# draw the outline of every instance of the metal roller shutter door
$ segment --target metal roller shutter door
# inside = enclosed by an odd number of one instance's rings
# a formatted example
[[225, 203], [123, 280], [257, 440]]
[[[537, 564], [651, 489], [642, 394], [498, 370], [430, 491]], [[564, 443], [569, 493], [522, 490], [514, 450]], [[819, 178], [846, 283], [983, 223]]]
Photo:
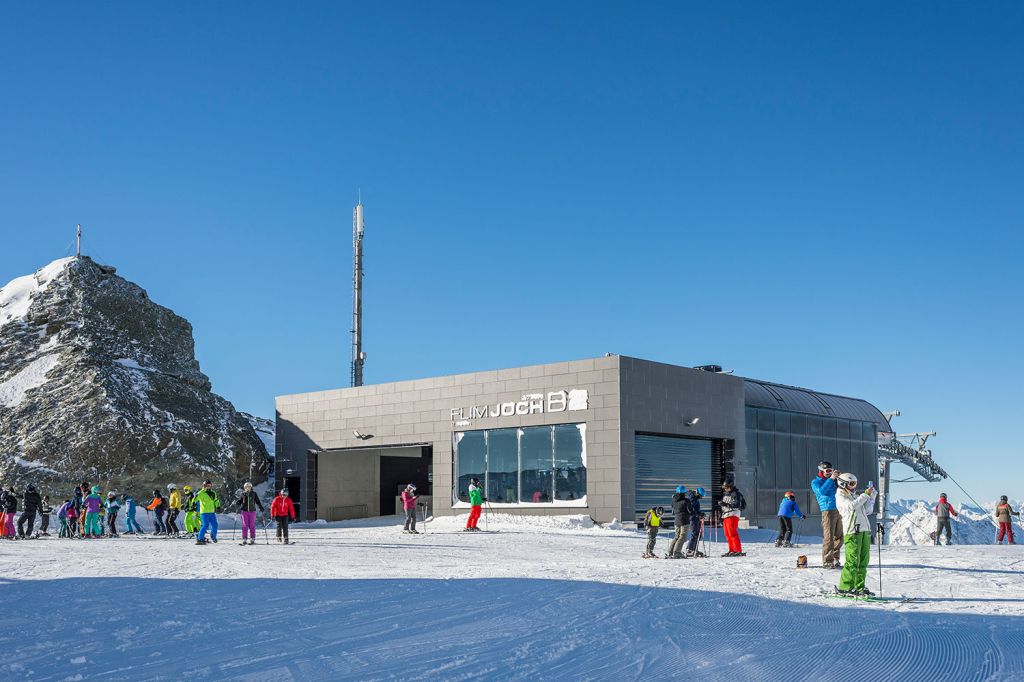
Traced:
[[636, 434], [635, 439], [636, 477], [636, 502], [638, 519], [642, 519], [648, 509], [661, 505], [670, 513], [672, 496], [680, 483], [690, 489], [700, 486], [707, 490], [709, 499], [712, 489], [712, 441], [686, 438]]

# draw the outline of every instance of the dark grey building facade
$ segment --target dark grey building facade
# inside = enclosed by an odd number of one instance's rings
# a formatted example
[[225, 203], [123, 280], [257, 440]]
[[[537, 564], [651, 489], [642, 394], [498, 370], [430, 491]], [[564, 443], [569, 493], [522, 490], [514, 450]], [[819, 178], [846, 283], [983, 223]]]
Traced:
[[277, 397], [277, 482], [287, 484], [303, 518], [332, 520], [395, 513], [394, 496], [411, 480], [430, 501], [435, 516], [467, 512], [469, 479], [480, 478], [492, 510], [524, 514], [588, 514], [598, 522], [636, 520], [651, 505], [668, 504], [676, 485], [702, 486], [712, 493], [708, 508], [715, 504], [723, 478], [732, 477], [749, 502], [744, 517], [750, 525], [773, 525], [781, 495], [792, 489], [808, 517], [820, 514], [808, 487], [822, 458], [867, 480], [877, 477], [877, 433], [888, 428], [881, 412], [866, 401], [706, 371], [614, 355], [598, 358]]

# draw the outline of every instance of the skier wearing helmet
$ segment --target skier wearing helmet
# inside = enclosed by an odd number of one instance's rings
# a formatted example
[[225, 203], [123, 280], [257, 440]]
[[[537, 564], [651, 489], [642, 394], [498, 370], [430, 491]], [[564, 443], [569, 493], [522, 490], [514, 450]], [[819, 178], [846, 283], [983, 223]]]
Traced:
[[704, 489], [699, 486], [687, 493], [690, 514], [689, 521], [689, 538], [686, 553], [686, 557], [704, 557], [705, 555], [697, 549], [697, 547], [703, 527], [703, 516], [700, 501], [706, 494]]
[[793, 547], [791, 540], [793, 531], [792, 517], [796, 516], [802, 519], [806, 518], [800, 509], [796, 502], [796, 497], [794, 491], [787, 491], [779, 506], [778, 515], [780, 526], [779, 535], [775, 544], [776, 547]]
[[107, 495], [107, 499], [105, 505], [107, 513], [107, 523], [111, 537], [118, 537], [116, 526], [116, 521], [120, 505], [115, 492], [111, 491]]
[[934, 545], [940, 545], [943, 531], [945, 531], [946, 537], [946, 546], [953, 543], [952, 537], [950, 516], [957, 516], [955, 509], [948, 503], [946, 493], [941, 493], [935, 509], [935, 513], [937, 517], [937, 528], [934, 537]]
[[821, 521], [822, 529], [822, 568], [841, 568], [840, 557], [840, 552], [843, 542], [843, 537], [842, 521], [840, 513], [837, 509], [836, 496], [840, 471], [834, 468], [829, 461], [821, 461], [818, 466], [818, 475], [810, 484], [822, 513]]
[[677, 559], [686, 558], [683, 554], [687, 528], [690, 522], [690, 503], [685, 486], [678, 485], [672, 499], [672, 509], [674, 520], [674, 536], [670, 543], [666, 558]]
[[842, 519], [846, 559], [836, 592], [840, 594], [854, 596], [873, 596], [872, 592], [866, 588], [865, 581], [870, 558], [871, 528], [867, 515], [873, 510], [876, 494], [871, 482], [863, 494], [856, 495], [858, 480], [854, 474], [846, 472], [839, 475], [836, 505]]
[[177, 489], [176, 484], [172, 483], [167, 486], [169, 491], [168, 502], [168, 510], [165, 525], [168, 536], [179, 537], [179, 529], [176, 524], [176, 520], [181, 510], [181, 495]]
[[83, 537], [92, 538], [97, 538], [101, 537], [103, 533], [102, 526], [100, 522], [100, 511], [103, 506], [103, 500], [100, 494], [102, 489], [97, 485], [91, 488], [91, 493], [84, 499], [83, 503], [86, 513], [85, 529]]
[[746, 508], [746, 502], [744, 496], [735, 486], [731, 479], [726, 479], [722, 485], [723, 493], [719, 503], [722, 521], [722, 527], [728, 543], [729, 551], [721, 556], [726, 557], [736, 557], [745, 556], [742, 547], [738, 529], [741, 512]]
[[477, 525], [481, 514], [483, 499], [479, 479], [473, 477], [469, 486], [469, 498], [471, 509], [464, 531], [479, 531]]
[[641, 558], [658, 558], [654, 553], [654, 549], [664, 514], [664, 508], [660, 506], [648, 510], [645, 515], [644, 522], [644, 526], [648, 534], [648, 540], [645, 552]]
[[154, 535], [166, 535], [166, 527], [163, 520], [167, 505], [166, 500], [159, 489], [154, 489], [153, 492], [154, 497], [151, 503], [145, 508], [154, 513]]
[[1020, 516], [1019, 511], [1014, 511], [1008, 503], [1008, 496], [1002, 495], [999, 503], [996, 507], [994, 514], [999, 525], [997, 540], [997, 544], [1002, 544], [1004, 537], [1006, 537], [1010, 545], [1015, 544], [1014, 534], [1012, 524], [1012, 516]]
[[416, 487], [413, 483], [409, 483], [403, 491], [401, 497], [406, 518], [403, 531], [412, 534], [418, 534], [416, 527], [416, 502], [419, 498], [416, 494]]
[[183, 487], [184, 496], [182, 504], [185, 511], [185, 519], [184, 526], [185, 531], [189, 537], [193, 537], [198, 531], [200, 527], [200, 522], [195, 499], [195, 494], [188, 484]]

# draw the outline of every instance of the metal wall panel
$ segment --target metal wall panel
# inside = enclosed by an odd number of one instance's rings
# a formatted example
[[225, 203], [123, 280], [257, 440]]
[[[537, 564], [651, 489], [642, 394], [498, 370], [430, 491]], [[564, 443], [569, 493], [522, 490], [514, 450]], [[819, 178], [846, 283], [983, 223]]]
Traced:
[[676, 487], [681, 484], [690, 489], [701, 486], [710, 494], [713, 490], [712, 461], [712, 441], [697, 439], [636, 434], [634, 442], [636, 461], [636, 511], [640, 519], [650, 507], [663, 506], [669, 511]]

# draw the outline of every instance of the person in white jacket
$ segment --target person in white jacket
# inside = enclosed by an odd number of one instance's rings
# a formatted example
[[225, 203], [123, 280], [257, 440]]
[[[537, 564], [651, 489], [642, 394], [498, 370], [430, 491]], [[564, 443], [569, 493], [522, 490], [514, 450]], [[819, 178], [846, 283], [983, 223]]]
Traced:
[[867, 515], [873, 510], [877, 493], [871, 484], [862, 494], [856, 495], [857, 477], [850, 473], [844, 473], [839, 476], [836, 498], [836, 506], [841, 515], [843, 527], [845, 552], [846, 557], [837, 591], [842, 594], [865, 596], [874, 595], [864, 586], [870, 558], [871, 528]]

